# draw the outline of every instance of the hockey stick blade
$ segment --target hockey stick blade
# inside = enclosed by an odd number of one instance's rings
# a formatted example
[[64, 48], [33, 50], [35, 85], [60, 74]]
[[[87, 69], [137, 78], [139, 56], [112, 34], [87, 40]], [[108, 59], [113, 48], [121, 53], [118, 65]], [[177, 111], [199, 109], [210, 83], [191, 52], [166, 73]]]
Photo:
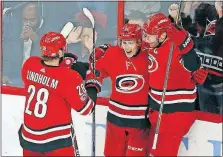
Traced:
[[92, 14], [87, 8], [83, 8], [83, 11], [86, 17], [88, 17], [88, 18], [91, 22], [93, 29], [95, 25], [95, 21], [94, 18]]
[[67, 22], [65, 26], [63, 28], [60, 33], [61, 34], [65, 37], [63, 38], [67, 38], [69, 34], [70, 34], [74, 27], [73, 23], [69, 22]]

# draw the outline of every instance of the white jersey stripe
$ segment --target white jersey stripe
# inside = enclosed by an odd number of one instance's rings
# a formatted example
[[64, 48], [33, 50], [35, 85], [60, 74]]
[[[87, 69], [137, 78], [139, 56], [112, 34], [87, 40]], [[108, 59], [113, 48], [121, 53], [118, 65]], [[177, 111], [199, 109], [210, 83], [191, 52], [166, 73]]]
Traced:
[[71, 124], [65, 126], [61, 126], [49, 129], [42, 131], [35, 131], [31, 130], [28, 128], [27, 128], [25, 124], [23, 126], [26, 131], [31, 134], [36, 135], [42, 135], [48, 133], [50, 133], [56, 131], [60, 131], [65, 130], [71, 128]]
[[[181, 103], [191, 103], [195, 102], [196, 98], [192, 99], [180, 99], [168, 101], [164, 101], [164, 104], [168, 104]], [[159, 104], [161, 104], [161, 101], [160, 101], [156, 99], [149, 93], [150, 97]]]
[[88, 99], [87, 105], [81, 110], [82, 111], [78, 113], [83, 114], [89, 107], [93, 101], [90, 99]]
[[35, 143], [38, 144], [43, 144], [57, 140], [62, 139], [68, 138], [71, 137], [71, 133], [65, 135], [59, 136], [58, 136], [44, 140], [35, 140], [28, 138], [23, 135], [23, 132], [22, 135], [23, 139], [29, 142]]
[[[121, 118], [130, 119], [145, 119], [145, 115], [135, 116], [130, 115], [126, 115], [120, 114], [116, 112], [111, 110], [110, 108], [109, 111], [107, 111], [114, 115]], [[148, 115], [147, 116], [148, 118]]]
[[130, 107], [121, 105], [111, 100], [110, 99], [109, 103], [119, 108], [126, 110], [143, 110], [141, 111], [146, 110], [147, 107], [145, 106], [139, 106], [135, 107], [137, 106], [132, 106]]
[[91, 113], [92, 113], [95, 106], [95, 104], [92, 100], [93, 106], [87, 114], [87, 115], [91, 115]]
[[[196, 86], [193, 91], [180, 90], [178, 91], [171, 91], [169, 92], [167, 91], [166, 90], [165, 95], [179, 95], [188, 94], [192, 94], [196, 93], [197, 89]], [[160, 95], [161, 97], [162, 93], [163, 92], [152, 90], [154, 89], [151, 89], [151, 93], [158, 95]]]

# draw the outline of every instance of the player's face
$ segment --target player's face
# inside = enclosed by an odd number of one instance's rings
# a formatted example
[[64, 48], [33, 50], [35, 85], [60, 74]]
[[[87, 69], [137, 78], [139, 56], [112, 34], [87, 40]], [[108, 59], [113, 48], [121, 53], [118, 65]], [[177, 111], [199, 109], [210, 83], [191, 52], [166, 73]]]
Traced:
[[158, 36], [156, 35], [152, 35], [145, 33], [143, 35], [143, 41], [144, 41], [149, 44], [151, 48], [154, 48], [158, 46], [159, 45]]
[[122, 40], [121, 45], [121, 46], [123, 49], [127, 57], [130, 58], [137, 54], [138, 49], [139, 45], [139, 43], [135, 40]]

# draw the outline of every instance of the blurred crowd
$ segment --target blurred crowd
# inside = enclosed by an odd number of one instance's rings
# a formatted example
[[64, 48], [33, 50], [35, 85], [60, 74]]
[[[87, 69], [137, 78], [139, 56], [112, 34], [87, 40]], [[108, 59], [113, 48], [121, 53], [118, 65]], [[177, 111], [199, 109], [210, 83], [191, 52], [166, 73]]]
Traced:
[[[89, 54], [93, 47], [92, 43], [93, 35], [90, 22], [84, 15], [82, 11], [83, 6], [89, 8], [92, 12], [96, 22], [96, 46], [101, 44], [108, 43], [114, 46], [117, 42], [117, 10], [118, 6], [117, 2], [41, 2], [3, 2], [2, 19], [3, 26], [2, 31], [2, 66], [2, 85], [23, 86], [21, 81], [20, 70], [25, 60], [31, 56], [40, 56], [39, 41], [40, 37], [45, 33], [51, 31], [60, 32], [64, 25], [69, 21], [75, 24], [76, 28], [67, 39], [68, 47], [68, 51], [75, 54], [78, 58], [78, 60], [88, 62]], [[222, 70], [223, 62], [223, 29], [222, 8], [223, 2], [219, 1], [204, 2], [198, 1], [183, 1], [169, 2], [151, 1], [147, 2], [137, 1], [133, 2], [129, 1], [125, 3], [125, 16], [124, 23], [136, 23], [142, 26], [149, 16], [155, 13], [161, 12], [169, 16], [173, 23], [177, 20], [176, 12], [180, 12], [182, 25], [190, 34], [195, 43], [194, 47], [201, 59], [203, 67], [216, 70], [216, 74], [209, 74], [207, 79], [203, 85], [197, 85], [198, 91], [197, 109], [213, 113], [222, 114], [223, 82]], [[103, 90], [109, 93], [110, 87], [110, 80], [104, 81]]]
[[[68, 51], [76, 55], [79, 61], [88, 61], [89, 55], [88, 51], [92, 48], [92, 35], [93, 37], [92, 27], [88, 19], [84, 15], [82, 9], [84, 6], [93, 12], [96, 22], [95, 26], [96, 30], [97, 38], [96, 46], [104, 42], [112, 44], [116, 39], [117, 19], [117, 2], [93, 2], [91, 3], [85, 2], [19, 2], [4, 1], [2, 13], [3, 17], [2, 21], [3, 25], [2, 30], [3, 30], [2, 41], [2, 63], [3, 67], [2, 74], [2, 84], [14, 86], [23, 86], [20, 71], [25, 60], [31, 56], [40, 56], [41, 53], [39, 43], [41, 36], [49, 31], [60, 32], [67, 22], [72, 22], [78, 28], [68, 40]], [[103, 87], [108, 90], [110, 88], [109, 84]]]

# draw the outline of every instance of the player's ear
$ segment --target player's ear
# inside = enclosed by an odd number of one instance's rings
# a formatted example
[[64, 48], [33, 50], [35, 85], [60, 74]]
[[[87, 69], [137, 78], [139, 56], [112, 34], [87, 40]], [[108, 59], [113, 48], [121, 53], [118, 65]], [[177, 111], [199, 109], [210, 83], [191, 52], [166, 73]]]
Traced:
[[58, 55], [59, 53], [59, 57], [63, 57], [64, 56], [64, 52], [61, 50], [60, 49]]
[[139, 46], [140, 48], [141, 44], [141, 40], [138, 40], [137, 42], [137, 46]]
[[167, 34], [168, 33], [164, 32], [160, 35], [159, 42], [163, 43], [162, 42], [167, 38]]

